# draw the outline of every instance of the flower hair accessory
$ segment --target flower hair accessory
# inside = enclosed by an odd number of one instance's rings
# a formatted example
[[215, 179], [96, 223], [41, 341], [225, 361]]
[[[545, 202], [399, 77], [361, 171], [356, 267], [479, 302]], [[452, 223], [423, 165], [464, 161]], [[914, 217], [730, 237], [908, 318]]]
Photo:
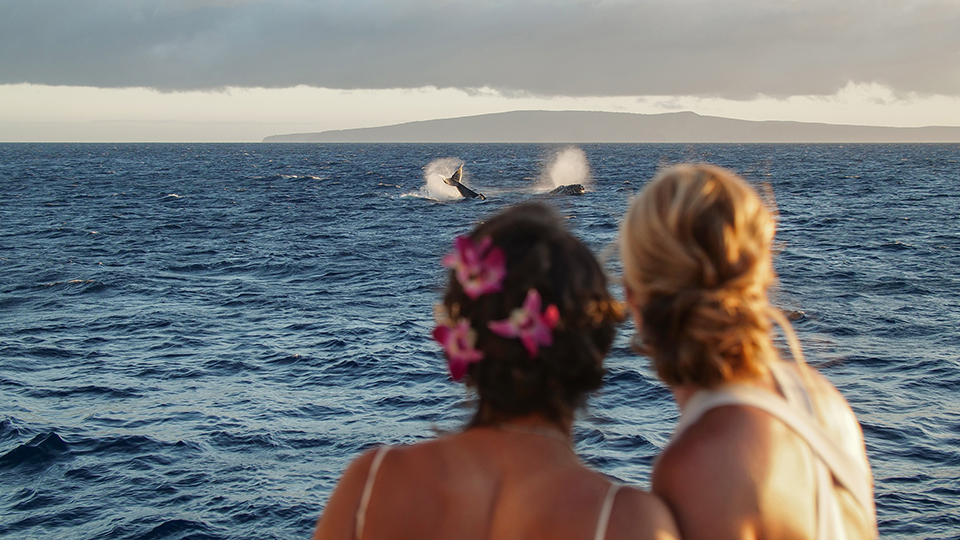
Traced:
[[460, 319], [455, 324], [448, 320], [440, 323], [433, 329], [433, 337], [443, 348], [446, 354], [450, 374], [454, 381], [461, 381], [470, 364], [478, 362], [483, 358], [483, 353], [475, 348], [477, 335], [470, 325], [470, 321], [466, 319]]
[[457, 279], [467, 296], [474, 300], [485, 294], [502, 291], [502, 280], [506, 277], [506, 261], [505, 256], [501, 248], [497, 246], [492, 246], [492, 239], [488, 236], [476, 244], [467, 236], [460, 236], [455, 239], [455, 250], [443, 258], [441, 263], [444, 267], [453, 269]]
[[542, 301], [539, 292], [531, 287], [527, 294], [522, 307], [513, 309], [508, 319], [496, 321], [490, 321], [487, 325], [489, 329], [498, 335], [508, 338], [518, 337], [525, 347], [530, 358], [535, 358], [541, 345], [550, 347], [553, 343], [553, 336], [552, 331], [558, 324], [560, 317], [558, 307], [553, 304], [548, 305], [541, 314], [540, 310]]

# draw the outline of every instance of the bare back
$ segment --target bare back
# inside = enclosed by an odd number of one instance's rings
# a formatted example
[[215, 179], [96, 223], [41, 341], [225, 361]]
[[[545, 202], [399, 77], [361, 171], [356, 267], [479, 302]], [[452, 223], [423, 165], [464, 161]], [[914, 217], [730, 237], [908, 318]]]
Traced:
[[[377, 474], [364, 521], [363, 539], [430, 539], [449, 538], [476, 539], [594, 539], [603, 503], [611, 485], [607, 479], [583, 466], [566, 443], [536, 434], [512, 433], [489, 428], [474, 428], [466, 432], [411, 446], [393, 448], [385, 456]], [[655, 496], [630, 488], [619, 489], [614, 500], [606, 538], [675, 538], [675, 528], [666, 507]], [[315, 539], [354, 539], [355, 532], [354, 519], [373, 458], [368, 452], [351, 465], [334, 494], [317, 527]]]

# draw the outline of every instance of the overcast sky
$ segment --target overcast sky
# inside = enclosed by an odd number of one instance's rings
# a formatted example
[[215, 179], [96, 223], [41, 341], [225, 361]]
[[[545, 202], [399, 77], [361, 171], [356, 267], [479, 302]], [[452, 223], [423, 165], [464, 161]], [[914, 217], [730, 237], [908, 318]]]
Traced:
[[880, 125], [960, 125], [960, 0], [345, 0], [0, 0], [0, 140], [257, 140], [274, 133], [356, 127], [520, 109], [583, 109], [654, 113], [681, 110], [754, 120], [775, 119]]

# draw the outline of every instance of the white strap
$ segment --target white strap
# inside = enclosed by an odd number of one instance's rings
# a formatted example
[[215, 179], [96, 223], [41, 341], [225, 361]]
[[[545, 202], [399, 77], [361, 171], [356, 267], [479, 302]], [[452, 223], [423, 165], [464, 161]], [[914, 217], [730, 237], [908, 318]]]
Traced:
[[817, 540], [835, 539], [840, 540], [847, 538], [843, 531], [842, 521], [837, 528], [840, 510], [833, 488], [833, 483], [829, 469], [822, 460], [817, 460], [814, 464], [814, 468], [817, 479]]
[[806, 369], [806, 365], [796, 365], [797, 371], [793, 370], [789, 370], [782, 366], [780, 362], [770, 362], [767, 366], [776, 382], [784, 398], [788, 404], [799, 407], [814, 416], [816, 415], [814, 405], [806, 390], [798, 370], [802, 369]]
[[371, 464], [357, 511], [356, 518], [356, 540], [361, 540], [365, 524], [365, 517], [367, 509], [372, 493], [372, 489], [379, 469], [384, 457], [391, 447], [389, 446], [382, 446], [377, 451]]
[[768, 392], [744, 385], [729, 385], [720, 390], [698, 392], [689, 400], [672, 438], [677, 438], [684, 430], [694, 423], [706, 412], [717, 407], [729, 405], [749, 406], [765, 411], [781, 421], [807, 442], [811, 449], [827, 466], [833, 475], [854, 497], [863, 509], [869, 509], [871, 499], [870, 476], [861, 463], [853, 459], [841, 450], [820, 427], [807, 416], [799, 414], [797, 410], [789, 406], [783, 399]]
[[611, 483], [606, 495], [602, 506], [595, 533], [594, 540], [604, 540], [608, 526], [609, 521], [616, 495], [622, 485], [617, 483]]

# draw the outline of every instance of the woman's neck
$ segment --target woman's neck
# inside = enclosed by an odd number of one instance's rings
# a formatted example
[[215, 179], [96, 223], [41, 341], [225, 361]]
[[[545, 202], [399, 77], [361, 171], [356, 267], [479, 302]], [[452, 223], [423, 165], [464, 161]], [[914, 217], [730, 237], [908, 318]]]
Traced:
[[504, 419], [497, 425], [506, 426], [514, 426], [518, 428], [543, 429], [551, 429], [559, 432], [568, 437], [572, 434], [572, 419], [563, 419], [559, 421], [552, 421], [539, 414], [526, 415], [527, 416]]
[[487, 427], [509, 431], [538, 434], [568, 441], [572, 441], [572, 428], [573, 422], [572, 418], [566, 418], [555, 421], [537, 413], [527, 415], [511, 417], [502, 417], [488, 420], [474, 427]]

